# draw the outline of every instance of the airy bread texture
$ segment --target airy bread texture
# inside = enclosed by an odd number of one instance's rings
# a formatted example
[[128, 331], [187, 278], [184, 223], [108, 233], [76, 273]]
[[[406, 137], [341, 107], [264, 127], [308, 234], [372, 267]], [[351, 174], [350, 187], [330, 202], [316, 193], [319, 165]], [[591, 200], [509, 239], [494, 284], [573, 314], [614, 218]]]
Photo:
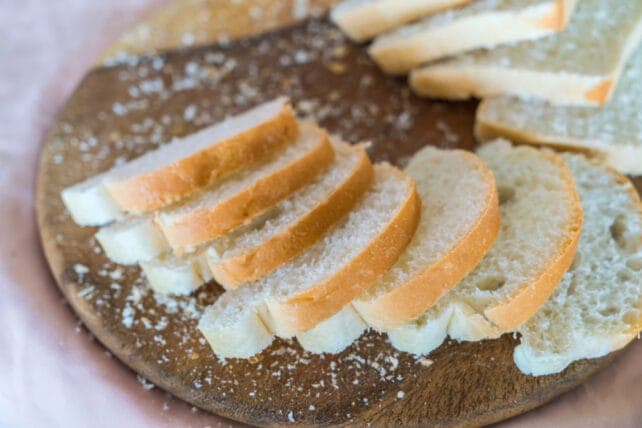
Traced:
[[258, 161], [293, 142], [299, 131], [293, 111], [286, 99], [279, 98], [183, 138], [178, 139], [129, 162], [63, 190], [61, 196], [74, 221], [81, 226], [98, 226], [123, 218], [126, 213], [140, 214], [171, 205], [214, 183], [221, 178]]
[[538, 100], [523, 100], [512, 97], [498, 97], [485, 100], [478, 107], [475, 129], [475, 134], [480, 141], [486, 141], [503, 136], [519, 142], [566, 147], [588, 151], [595, 154], [607, 164], [625, 174], [642, 175], [642, 80], [640, 72], [642, 68], [642, 46], [640, 46], [629, 61], [610, 102], [601, 108], [557, 106]]
[[373, 182], [373, 168], [363, 147], [332, 141], [337, 156], [333, 165], [311, 183], [264, 215], [247, 225], [237, 229], [213, 241], [193, 256], [183, 259], [170, 256], [141, 264], [152, 290], [171, 294], [189, 294], [208, 280], [213, 278], [226, 289], [234, 289], [242, 283], [254, 280], [269, 273], [299, 254], [320, 239], [327, 230], [349, 212]]
[[413, 71], [410, 78], [412, 88], [420, 95], [443, 98], [456, 99], [466, 98], [471, 96], [484, 97], [507, 95], [545, 99], [554, 104], [563, 104], [593, 106], [605, 104], [611, 97], [626, 61], [636, 48], [642, 36], [642, 3], [638, 0], [624, 0], [613, 2], [598, 0], [581, 0], [565, 29], [557, 34], [537, 40], [502, 46], [486, 51], [478, 51], [450, 60], [442, 61]]
[[475, 268], [491, 247], [498, 233], [500, 222], [498, 196], [493, 174], [476, 155], [460, 150], [440, 150], [427, 146], [413, 157], [404, 172], [415, 180], [417, 190], [423, 202], [421, 219], [415, 236], [394, 266], [371, 288], [352, 303], [356, 310], [369, 325], [380, 331], [387, 331], [419, 316]]
[[642, 328], [642, 207], [637, 192], [626, 178], [604, 167], [592, 163], [579, 155], [564, 155], [565, 160], [572, 170], [578, 187], [585, 216], [585, 222], [575, 261], [550, 299], [529, 321], [519, 328], [522, 343], [515, 348], [514, 359], [520, 370], [526, 374], [543, 375], [560, 372], [575, 360], [600, 357], [623, 347], [637, 336]]
[[[214, 188], [198, 195], [177, 208], [126, 220], [101, 229], [96, 236], [110, 259], [122, 264], [130, 264], [149, 261], [172, 250], [179, 256], [192, 252], [200, 245], [214, 239], [264, 213], [311, 181], [331, 164], [334, 158], [334, 151], [325, 131], [308, 122], [300, 122], [301, 132], [295, 143], [289, 145], [286, 149], [267, 159], [252, 170], [242, 172], [230, 177]], [[159, 239], [159, 229], [162, 235], [164, 239]]]
[[[565, 26], [578, 0], [478, 0], [464, 7], [448, 10], [426, 18], [414, 24], [409, 25], [377, 38], [369, 49], [369, 53], [384, 71], [391, 74], [403, 74], [424, 63], [480, 48], [492, 48], [498, 45], [539, 38], [559, 31]], [[501, 29], [498, 31], [490, 31], [490, 29]]]
[[418, 354], [428, 353], [441, 344], [447, 335], [457, 340], [479, 340], [497, 337], [504, 333], [513, 331], [529, 319], [550, 296], [573, 260], [582, 227], [582, 212], [572, 175], [568, 167], [559, 156], [527, 146], [513, 147], [506, 141], [500, 140], [484, 146], [477, 152], [494, 174], [499, 191], [501, 222], [500, 232], [493, 246], [473, 272], [465, 278], [433, 307], [415, 320], [388, 332], [392, 344], [401, 350]]
[[332, 20], [352, 39], [356, 41], [364, 41], [402, 25], [433, 13], [449, 8], [469, 3], [472, 0], [350, 0], [346, 0], [333, 8], [330, 15]]
[[198, 326], [217, 355], [224, 357], [249, 357], [261, 351], [271, 342], [273, 336], [290, 337], [308, 330], [339, 312], [352, 300], [368, 288], [392, 266], [412, 238], [419, 220], [421, 202], [415, 190], [412, 180], [391, 166], [385, 164], [375, 166], [375, 175], [372, 187], [359, 202], [353, 211], [323, 238], [300, 255], [263, 278], [225, 293], [205, 311]]

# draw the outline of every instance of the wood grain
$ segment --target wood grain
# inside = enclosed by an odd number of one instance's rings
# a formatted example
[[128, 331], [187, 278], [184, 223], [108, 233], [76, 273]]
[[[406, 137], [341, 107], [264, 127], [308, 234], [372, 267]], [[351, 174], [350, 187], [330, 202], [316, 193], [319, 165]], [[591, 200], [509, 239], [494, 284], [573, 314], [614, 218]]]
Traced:
[[368, 58], [362, 47], [350, 44], [326, 21], [311, 21], [296, 27], [219, 47], [206, 47], [152, 56], [131, 64], [97, 69], [88, 74], [60, 112], [42, 150], [37, 188], [37, 214], [43, 247], [56, 282], [80, 317], [97, 338], [126, 364], [158, 386], [203, 409], [251, 424], [347, 425], [369, 423], [385, 426], [413, 425], [470, 426], [495, 422], [532, 409], [576, 386], [610, 362], [613, 357], [575, 363], [559, 375], [536, 378], [520, 375], [511, 358], [516, 341], [510, 336], [480, 343], [446, 343], [424, 360], [396, 352], [383, 336], [371, 332], [338, 356], [309, 356], [295, 343], [280, 340], [254, 359], [220, 361], [214, 357], [195, 327], [199, 312], [222, 291], [213, 282], [190, 298], [164, 299], [149, 293], [137, 267], [117, 267], [105, 258], [92, 236], [96, 229], [76, 227], [63, 207], [59, 194], [62, 188], [112, 166], [118, 160], [130, 159], [176, 136], [180, 136], [278, 95], [290, 95], [300, 113], [312, 115], [328, 128], [353, 142], [370, 140], [369, 153], [376, 161], [388, 161], [401, 165], [415, 151], [426, 144], [473, 149], [472, 126], [475, 102], [453, 103], [420, 100], [411, 95], [404, 82], [383, 76]]

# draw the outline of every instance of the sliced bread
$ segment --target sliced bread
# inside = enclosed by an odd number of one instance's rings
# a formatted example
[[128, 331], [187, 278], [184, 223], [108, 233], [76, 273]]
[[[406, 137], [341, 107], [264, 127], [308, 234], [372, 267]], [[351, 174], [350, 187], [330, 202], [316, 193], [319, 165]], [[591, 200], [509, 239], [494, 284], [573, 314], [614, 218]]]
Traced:
[[212, 277], [226, 289], [236, 288], [239, 284], [257, 279], [267, 274], [299, 254], [322, 237], [330, 227], [346, 215], [371, 184], [373, 176], [372, 166], [363, 147], [333, 141], [336, 157], [334, 164], [310, 184], [281, 203], [266, 215], [251, 223], [227, 234], [213, 241], [196, 255], [183, 259], [170, 256], [141, 264], [151, 287], [156, 291], [173, 294], [189, 294]]
[[476, 137], [481, 141], [488, 141], [501, 136], [507, 137], [519, 142], [566, 147], [589, 151], [597, 155], [607, 164], [623, 173], [642, 176], [642, 68], [642, 44], [629, 61], [610, 102], [601, 108], [564, 106], [555, 106], [543, 101], [535, 100], [524, 100], [512, 97], [497, 97], [484, 100], [478, 107], [475, 128]]
[[346, 0], [333, 8], [330, 15], [332, 20], [352, 39], [356, 41], [365, 41], [375, 36], [422, 17], [445, 9], [468, 3], [472, 0]]
[[[449, 10], [428, 17], [416, 23], [398, 29], [388, 34], [378, 37], [370, 47], [369, 53], [384, 71], [391, 74], [403, 74], [424, 63], [451, 56], [479, 48], [492, 48], [498, 45], [542, 37], [561, 30], [565, 26], [578, 0], [479, 0], [463, 7]], [[502, 29], [497, 32], [490, 29]]]
[[426, 96], [455, 99], [467, 98], [471, 96], [486, 97], [504, 94], [545, 99], [555, 104], [588, 105], [602, 105], [608, 101], [617, 84], [618, 79], [627, 60], [636, 48], [642, 36], [642, 3], [638, 0], [624, 0], [613, 2], [598, 0], [581, 0], [565, 29], [557, 34], [537, 40], [502, 46], [487, 51], [481, 50], [457, 58], [428, 65], [412, 72], [410, 79], [411, 85], [416, 93]]
[[412, 238], [419, 220], [421, 203], [411, 179], [389, 165], [376, 165], [373, 186], [358, 203], [353, 211], [323, 238], [297, 257], [261, 279], [225, 293], [205, 311], [198, 326], [217, 355], [225, 357], [249, 357], [259, 352], [271, 343], [273, 336], [290, 337], [310, 329], [339, 312], [352, 300], [368, 288], [391, 267]]
[[405, 169], [405, 173], [415, 180], [418, 192], [423, 202], [421, 219], [415, 236], [395, 265], [371, 288], [352, 303], [356, 310], [368, 324], [378, 330], [385, 331], [396, 327], [419, 316], [451, 288], [474, 269], [491, 247], [498, 233], [500, 223], [498, 197], [493, 175], [476, 154], [460, 150], [443, 150], [427, 147], [416, 154]]
[[573, 260], [582, 227], [582, 212], [572, 175], [568, 167], [560, 157], [550, 152], [538, 150], [528, 146], [512, 147], [507, 141], [498, 141], [482, 147], [478, 153], [494, 174], [499, 191], [501, 222], [500, 232], [493, 246], [476, 268], [434, 306], [415, 320], [388, 332], [392, 344], [400, 350], [424, 355], [440, 345], [447, 335], [456, 340], [478, 340], [497, 337], [504, 333], [513, 331], [529, 319], [550, 296]]
[[642, 206], [637, 192], [626, 178], [604, 167], [592, 163], [578, 155], [564, 155], [565, 159], [573, 172], [585, 214], [585, 223], [573, 266], [567, 273], [551, 298], [532, 318], [519, 328], [521, 343], [514, 351], [514, 359], [521, 372], [534, 375], [542, 375], [560, 372], [573, 361], [585, 358], [597, 358], [622, 348], [637, 336], [642, 328]]
[[212, 184], [219, 179], [248, 166], [294, 141], [298, 133], [298, 129], [294, 113], [287, 100], [279, 98], [183, 138], [174, 141], [129, 162], [63, 190], [61, 196], [74, 221], [83, 226], [101, 225], [123, 218], [126, 213], [140, 214], [173, 204]]
[[[109, 258], [117, 263], [130, 264], [153, 259], [172, 250], [180, 256], [191, 251], [197, 246], [220, 236], [270, 209], [308, 183], [332, 163], [334, 156], [334, 151], [325, 131], [308, 122], [300, 122], [300, 134], [295, 142], [254, 168], [230, 177], [216, 187], [197, 196], [176, 208], [158, 213], [130, 219], [101, 229], [96, 236]], [[158, 229], [162, 232], [163, 239], [159, 239]]]

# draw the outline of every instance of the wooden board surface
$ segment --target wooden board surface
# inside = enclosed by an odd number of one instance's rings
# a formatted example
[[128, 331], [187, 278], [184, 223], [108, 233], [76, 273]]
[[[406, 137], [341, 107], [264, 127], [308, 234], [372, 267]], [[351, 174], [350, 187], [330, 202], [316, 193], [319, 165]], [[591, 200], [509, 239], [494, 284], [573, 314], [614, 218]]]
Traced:
[[559, 375], [534, 378], [521, 375], [511, 359], [516, 340], [509, 336], [481, 343], [446, 343], [424, 360], [394, 351], [384, 337], [371, 332], [338, 356], [315, 356], [303, 352], [296, 343], [279, 340], [259, 356], [248, 360], [218, 361], [196, 329], [196, 320], [201, 310], [221, 292], [215, 283], [187, 298], [169, 299], [149, 293], [137, 267], [120, 267], [107, 260], [92, 236], [96, 229], [77, 227], [63, 208], [59, 195], [61, 189], [124, 160], [134, 158], [174, 136], [183, 135], [275, 96], [289, 94], [301, 115], [313, 115], [320, 123], [351, 141], [372, 140], [369, 152], [373, 159], [402, 165], [407, 157], [426, 144], [471, 149], [474, 102], [452, 103], [419, 100], [410, 94], [403, 81], [386, 78], [376, 69], [360, 46], [351, 45], [326, 21], [311, 21], [291, 29], [226, 45], [165, 54], [89, 73], [61, 111], [43, 147], [37, 187], [37, 211], [42, 243], [56, 282], [82, 320], [97, 338], [126, 364], [158, 386], [205, 410], [252, 424], [345, 424], [371, 422], [378, 425], [478, 425], [497, 421], [527, 411], [576, 386], [609, 363], [613, 357], [576, 363]]

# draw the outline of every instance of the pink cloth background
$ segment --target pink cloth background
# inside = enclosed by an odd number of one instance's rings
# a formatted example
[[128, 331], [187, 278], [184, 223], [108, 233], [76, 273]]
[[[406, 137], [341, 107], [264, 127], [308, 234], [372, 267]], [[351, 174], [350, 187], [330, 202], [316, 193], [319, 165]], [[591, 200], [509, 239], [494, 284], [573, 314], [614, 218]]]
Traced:
[[[82, 329], [77, 328], [77, 320], [56, 289], [40, 250], [34, 214], [34, 186], [39, 148], [56, 112], [81, 78], [96, 56], [115, 38], [150, 10], [167, 0], [112, 0], [108, 2], [91, 0], [4, 0], [0, 5], [0, 185], [0, 427], [60, 426], [71, 427], [153, 427], [177, 426], [192, 427], [221, 426], [230, 423], [199, 411], [157, 389], [145, 390], [130, 370], [113, 358]], [[508, 426], [642, 426], [642, 342], [637, 342], [624, 353], [613, 366], [583, 386], [543, 408], [509, 422]]]

